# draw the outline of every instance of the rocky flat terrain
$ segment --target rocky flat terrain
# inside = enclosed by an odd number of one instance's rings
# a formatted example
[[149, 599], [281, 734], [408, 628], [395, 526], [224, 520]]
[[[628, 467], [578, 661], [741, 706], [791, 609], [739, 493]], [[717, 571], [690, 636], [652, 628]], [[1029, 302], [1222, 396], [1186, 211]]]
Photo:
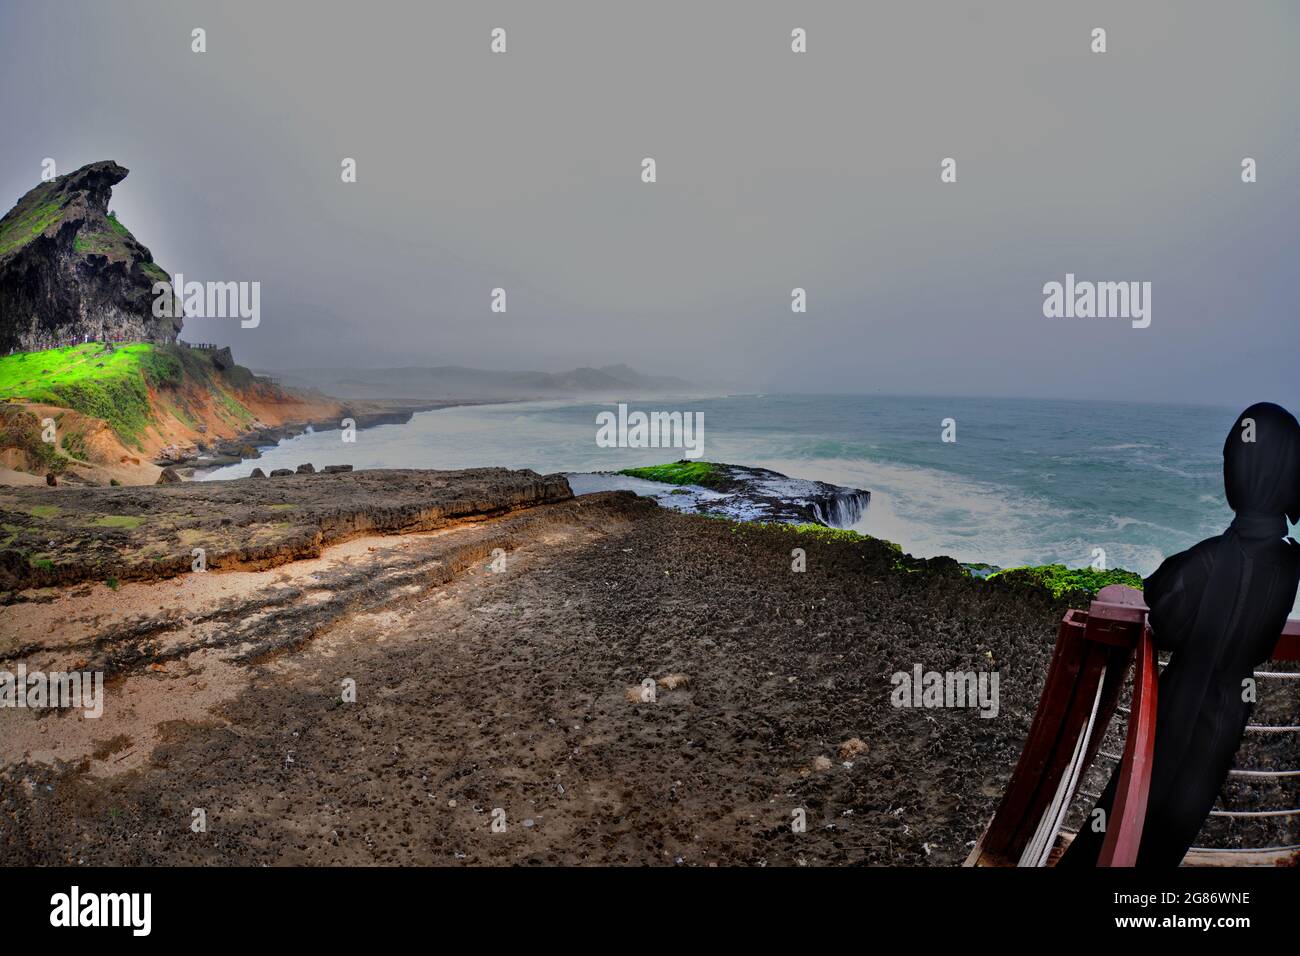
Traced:
[[304, 474], [207, 483], [180, 483], [149, 488], [63, 489], [52, 495], [41, 489], [0, 489], [0, 517], [5, 535], [0, 541], [0, 592], [97, 581], [156, 580], [190, 572], [199, 548], [207, 568], [214, 571], [254, 566], [267, 567], [319, 554], [323, 547], [362, 533], [382, 534], [433, 530], [458, 519], [487, 517], [514, 508], [565, 499], [573, 496], [564, 478], [496, 468], [452, 472], [392, 470], [336, 474]]
[[[2, 494], [5, 526], [42, 528], [56, 580], [18, 571], [0, 613], [0, 668], [102, 669], [108, 680], [103, 716], [0, 708], [0, 854], [11, 863], [158, 864], [367, 864], [958, 865], [996, 805], [1030, 722], [1064, 605], [1042, 589], [969, 577], [951, 560], [911, 560], [886, 543], [831, 530], [741, 524], [674, 512], [623, 491], [571, 497], [563, 478], [485, 468], [466, 472], [364, 472], [127, 489]], [[1000, 707], [991, 720], [974, 709], [893, 707], [891, 675], [919, 664], [927, 670], [999, 671]], [[1282, 842], [1282, 825], [1271, 823], [1216, 834], [1228, 842]], [[211, 570], [189, 571], [188, 544], [207, 541]], [[1285, 722], [1287, 699], [1261, 704], [1260, 722]], [[90, 572], [104, 561], [120, 572], [111, 582]], [[792, 571], [793, 549], [805, 550], [806, 571]], [[1252, 751], [1246, 762], [1294, 757]]]

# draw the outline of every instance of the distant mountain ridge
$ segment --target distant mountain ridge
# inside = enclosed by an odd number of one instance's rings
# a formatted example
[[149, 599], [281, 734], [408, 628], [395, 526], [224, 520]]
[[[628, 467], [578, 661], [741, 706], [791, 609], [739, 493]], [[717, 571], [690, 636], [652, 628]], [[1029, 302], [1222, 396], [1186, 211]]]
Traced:
[[347, 369], [325, 368], [262, 372], [288, 387], [314, 389], [338, 398], [471, 399], [498, 398], [535, 398], [566, 395], [616, 395], [634, 393], [678, 393], [693, 391], [696, 387], [679, 377], [643, 375], [624, 363], [595, 368], [583, 367], [560, 373], [474, 369], [460, 366], [408, 367], [381, 369]]

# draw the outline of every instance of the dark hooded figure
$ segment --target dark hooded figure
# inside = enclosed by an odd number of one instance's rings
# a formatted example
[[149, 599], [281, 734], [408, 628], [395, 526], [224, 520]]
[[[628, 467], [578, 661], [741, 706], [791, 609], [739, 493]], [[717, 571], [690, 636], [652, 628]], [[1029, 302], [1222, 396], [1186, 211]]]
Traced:
[[[1286, 517], [1300, 523], [1300, 423], [1286, 410], [1269, 402], [1251, 406], [1239, 416], [1223, 447], [1226, 500], [1236, 516], [1225, 533], [1168, 558], [1143, 584], [1156, 648], [1172, 654], [1159, 680], [1153, 770], [1137, 866], [1177, 867], [1201, 828], [1227, 776], [1254, 706], [1245, 689], [1257, 665], [1269, 658], [1292, 607], [1300, 578], [1300, 545], [1286, 537]], [[1091, 814], [1058, 865], [1096, 866], [1105, 834], [1093, 830]], [[1097, 804], [1109, 818], [1119, 776], [1118, 766]]]

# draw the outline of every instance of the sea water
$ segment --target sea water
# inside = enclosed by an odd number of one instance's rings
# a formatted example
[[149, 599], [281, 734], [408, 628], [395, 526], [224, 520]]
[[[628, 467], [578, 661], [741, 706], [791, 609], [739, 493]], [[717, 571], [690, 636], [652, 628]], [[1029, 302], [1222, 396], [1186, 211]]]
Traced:
[[[1222, 494], [1221, 444], [1239, 409], [1198, 406], [979, 398], [777, 395], [741, 395], [698, 399], [621, 399], [640, 409], [704, 413], [704, 459], [769, 468], [793, 476], [867, 489], [873, 497], [854, 530], [895, 541], [915, 556], [949, 555], [960, 561], [1008, 566], [1051, 563], [1087, 567], [1101, 548], [1107, 565], [1149, 574], [1166, 557], [1224, 529], [1232, 517]], [[681, 459], [680, 450], [600, 447], [597, 443], [597, 414], [617, 406], [611, 403], [537, 402], [455, 407], [416, 414], [410, 423], [358, 431], [350, 444], [336, 431], [306, 434], [265, 450], [261, 459], [213, 471], [207, 479], [240, 477], [260, 468], [351, 464], [357, 468], [461, 468], [491, 465], [548, 472], [608, 471]], [[956, 441], [943, 441], [945, 418], [956, 424], [946, 432]]]

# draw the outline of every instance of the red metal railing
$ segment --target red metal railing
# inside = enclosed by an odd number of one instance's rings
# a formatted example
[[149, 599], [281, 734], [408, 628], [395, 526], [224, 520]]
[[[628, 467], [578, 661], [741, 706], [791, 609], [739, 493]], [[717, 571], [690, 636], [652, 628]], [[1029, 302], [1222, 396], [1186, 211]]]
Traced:
[[[1141, 592], [1118, 584], [1103, 588], [1086, 612], [1071, 609], [1063, 618], [1039, 704], [1016, 767], [996, 813], [967, 860], [967, 866], [1043, 865], [1049, 860], [1061, 819], [1074, 793], [1075, 784], [1095, 758], [1130, 668], [1133, 664], [1132, 702], [1117, 791], [1099, 861], [1101, 866], [1130, 866], [1135, 863], [1147, 804], [1154, 746], [1159, 664]], [[1273, 654], [1273, 660], [1300, 661], [1300, 621], [1288, 621]]]
[[1130, 716], [1118, 786], [1105, 838], [1098, 862], [1098, 866], [1133, 866], [1136, 862], [1146, 810], [1152, 769], [1155, 737], [1158, 678], [1158, 667], [1151, 630], [1144, 622], [1136, 654]]

